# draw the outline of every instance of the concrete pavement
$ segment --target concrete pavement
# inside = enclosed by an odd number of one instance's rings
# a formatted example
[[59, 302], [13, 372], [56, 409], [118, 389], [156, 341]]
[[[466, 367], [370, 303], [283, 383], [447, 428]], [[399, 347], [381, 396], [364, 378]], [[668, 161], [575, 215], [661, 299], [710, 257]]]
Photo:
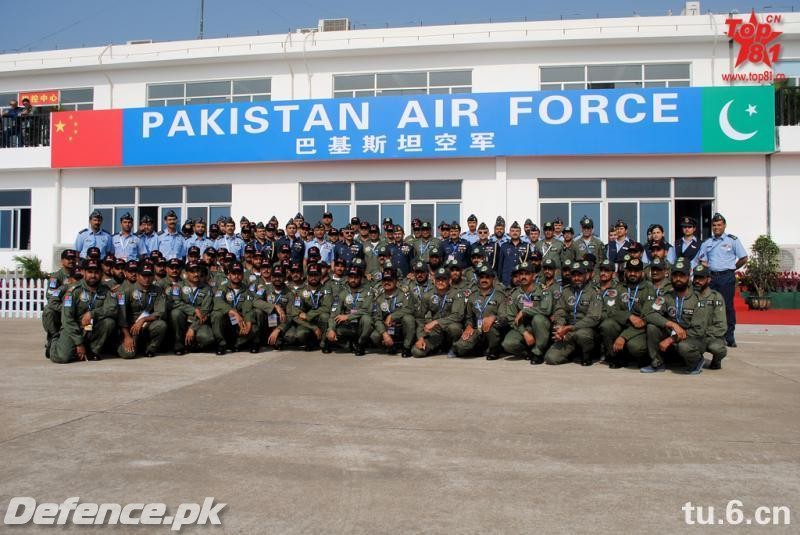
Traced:
[[[164, 502], [174, 509], [181, 502], [201, 502], [208, 496], [226, 504], [217, 533], [665, 533], [700, 528], [684, 524], [684, 503], [714, 507], [720, 517], [729, 500], [738, 499], [747, 518], [759, 506], [790, 506], [792, 515], [800, 515], [800, 336], [790, 332], [741, 332], [722, 369], [692, 377], [670, 372], [648, 376], [633, 369], [612, 370], [602, 365], [529, 366], [525, 361], [456, 360], [439, 356], [426, 359], [292, 352], [251, 354], [167, 356], [131, 361], [115, 359], [66, 365], [50, 364], [41, 354], [41, 328], [36, 321], [6, 320], [0, 322], [0, 365], [0, 515], [12, 496], [30, 496], [44, 503], [79, 496], [82, 502]], [[792, 516], [792, 526], [736, 528], [740, 532], [796, 533], [799, 520]], [[169, 532], [169, 528], [115, 527], [112, 532]], [[17, 532], [53, 530], [29, 526]], [[186, 527], [183, 532], [206, 531], [210, 528]]]

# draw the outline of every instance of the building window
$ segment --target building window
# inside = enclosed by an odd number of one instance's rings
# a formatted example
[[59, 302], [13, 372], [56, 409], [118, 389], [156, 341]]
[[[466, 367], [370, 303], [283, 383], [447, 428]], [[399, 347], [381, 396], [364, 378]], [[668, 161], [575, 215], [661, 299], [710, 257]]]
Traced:
[[628, 64], [606, 65], [556, 66], [540, 67], [540, 90], [599, 89], [657, 87], [688, 87], [690, 83], [690, 64], [686, 63], [668, 64]]
[[31, 210], [31, 190], [6, 190], [0, 192], [0, 249], [7, 250], [30, 250]]
[[242, 79], [151, 84], [147, 85], [148, 106], [176, 106], [190, 104], [203, 104], [268, 101], [271, 99], [271, 78], [249, 78]]
[[165, 214], [172, 210], [178, 215], [180, 225], [186, 220], [202, 218], [209, 224], [214, 222], [220, 217], [231, 216], [231, 186], [226, 184], [215, 185], [128, 187], [106, 188], [93, 188], [92, 209], [100, 211], [104, 218], [104, 228], [111, 233], [119, 231], [119, 217], [128, 211], [138, 223], [143, 215], [148, 215], [156, 222], [155, 228], [163, 231], [163, 219]]
[[557, 217], [574, 227], [576, 234], [580, 232], [580, 220], [586, 215], [594, 221], [594, 233], [607, 242], [607, 230], [620, 218], [628, 224], [628, 235], [639, 242], [645, 240], [648, 226], [656, 223], [662, 225], [667, 240], [671, 242], [677, 234], [676, 226], [680, 217], [688, 215], [702, 222], [709, 217], [715, 195], [714, 189], [715, 179], [702, 178], [593, 179], [539, 179], [540, 222], [551, 221]]
[[472, 73], [469, 69], [464, 71], [430, 71], [408, 72], [393, 72], [347, 75], [334, 75], [334, 98], [345, 98], [402, 95], [467, 93], [472, 92]]
[[87, 110], [93, 110], [93, 104], [94, 92], [93, 88], [77, 88], [73, 89], [60, 89], [60, 110], [64, 111]]
[[348, 224], [351, 217], [356, 216], [371, 223], [380, 224], [386, 217], [391, 218], [394, 223], [401, 223], [407, 231], [411, 220], [416, 218], [436, 224], [441, 221], [461, 220], [461, 188], [462, 184], [460, 180], [448, 180], [446, 181], [397, 181], [367, 182], [305, 183], [301, 184], [301, 210], [305, 218], [312, 224], [319, 220], [324, 212], [332, 212], [334, 226], [340, 227]]

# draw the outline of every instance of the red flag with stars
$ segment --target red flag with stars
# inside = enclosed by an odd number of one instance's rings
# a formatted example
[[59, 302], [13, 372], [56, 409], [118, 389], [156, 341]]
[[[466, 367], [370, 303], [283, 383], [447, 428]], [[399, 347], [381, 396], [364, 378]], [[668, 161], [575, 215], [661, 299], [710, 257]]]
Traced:
[[122, 131], [123, 109], [112, 109], [110, 110], [97, 110], [56, 112], [51, 114], [51, 168], [86, 167], [114, 167], [122, 165]]

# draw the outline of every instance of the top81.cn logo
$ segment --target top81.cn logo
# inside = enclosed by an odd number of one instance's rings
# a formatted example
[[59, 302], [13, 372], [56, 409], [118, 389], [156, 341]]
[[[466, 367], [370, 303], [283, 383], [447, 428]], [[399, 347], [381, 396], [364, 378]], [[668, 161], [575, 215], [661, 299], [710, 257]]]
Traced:
[[746, 61], [756, 64], [762, 63], [770, 67], [778, 60], [781, 49], [780, 43], [771, 43], [784, 32], [774, 31], [771, 25], [781, 22], [781, 15], [767, 15], [764, 22], [760, 22], [753, 11], [747, 22], [740, 18], [730, 18], [725, 21], [728, 26], [727, 36], [740, 44], [740, 50], [736, 60], [735, 68]]

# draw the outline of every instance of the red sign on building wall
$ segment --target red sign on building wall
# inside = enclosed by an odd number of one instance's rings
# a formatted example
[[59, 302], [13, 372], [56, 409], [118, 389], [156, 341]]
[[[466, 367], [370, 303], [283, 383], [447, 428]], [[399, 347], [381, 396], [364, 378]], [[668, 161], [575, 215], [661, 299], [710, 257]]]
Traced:
[[23, 91], [18, 93], [18, 100], [20, 105], [25, 98], [29, 99], [33, 106], [54, 106], [59, 104], [60, 98], [60, 90], [41, 90], [39, 91]]

